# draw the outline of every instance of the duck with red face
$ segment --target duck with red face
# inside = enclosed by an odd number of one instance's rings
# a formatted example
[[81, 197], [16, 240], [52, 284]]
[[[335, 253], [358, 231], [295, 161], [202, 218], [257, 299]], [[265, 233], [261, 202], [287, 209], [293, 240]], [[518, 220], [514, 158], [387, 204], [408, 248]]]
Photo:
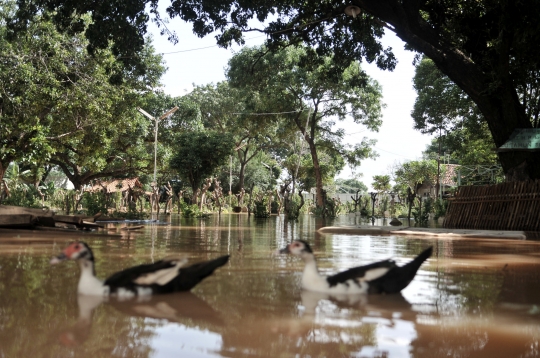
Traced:
[[57, 264], [66, 260], [72, 260], [78, 263], [80, 270], [80, 277], [78, 285], [78, 294], [106, 296], [112, 295], [124, 298], [128, 298], [136, 296], [144, 296], [190, 290], [201, 281], [212, 274], [216, 269], [226, 264], [229, 259], [229, 255], [222, 256], [213, 260], [202, 262], [187, 266], [187, 259], [180, 257], [168, 257], [154, 263], [139, 265], [123, 270], [112, 275], [104, 281], [97, 278], [95, 271], [95, 261], [93, 253], [89, 246], [83, 242], [75, 242], [70, 244], [57, 256], [51, 259], [50, 264]]

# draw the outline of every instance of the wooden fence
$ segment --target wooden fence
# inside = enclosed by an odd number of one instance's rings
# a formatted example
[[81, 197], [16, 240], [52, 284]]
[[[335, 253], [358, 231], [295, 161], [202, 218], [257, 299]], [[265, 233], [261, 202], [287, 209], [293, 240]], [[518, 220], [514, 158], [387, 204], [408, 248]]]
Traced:
[[524, 182], [511, 182], [486, 186], [463, 186], [459, 188], [454, 198], [450, 203], [442, 226], [446, 228], [503, 230], [540, 231], [540, 180]]

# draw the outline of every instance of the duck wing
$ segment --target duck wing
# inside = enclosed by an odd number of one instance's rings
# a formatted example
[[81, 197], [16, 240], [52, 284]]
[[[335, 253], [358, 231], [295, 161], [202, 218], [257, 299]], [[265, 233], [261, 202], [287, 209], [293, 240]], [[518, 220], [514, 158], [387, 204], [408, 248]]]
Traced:
[[327, 281], [330, 286], [331, 287], [335, 286], [340, 283], [344, 283], [349, 280], [353, 280], [370, 281], [378, 278], [386, 274], [390, 270], [397, 266], [393, 260], [385, 260], [383, 261], [377, 262], [370, 264], [353, 268], [347, 270], [331, 276], [327, 277]]
[[156, 284], [163, 285], [168, 283], [178, 275], [178, 269], [187, 263], [187, 259], [183, 258], [174, 258], [170, 257], [150, 264], [144, 264], [132, 267], [115, 273], [105, 280], [104, 285], [112, 287], [132, 287], [136, 285], [149, 285]]
[[399, 292], [407, 286], [412, 281], [421, 265], [425, 261], [431, 256], [433, 247], [430, 247], [421, 253], [413, 260], [401, 267], [396, 266], [391, 269], [383, 276], [381, 276], [373, 280], [369, 281], [368, 293], [373, 293], [377, 294], [382, 293], [386, 293], [390, 294]]
[[169, 284], [162, 286], [154, 286], [152, 287], [155, 293], [166, 293], [191, 290], [196, 285], [204, 279], [209, 276], [218, 268], [226, 264], [229, 259], [229, 255], [225, 255], [212, 260], [198, 263], [186, 267], [182, 267], [179, 271], [179, 273]]

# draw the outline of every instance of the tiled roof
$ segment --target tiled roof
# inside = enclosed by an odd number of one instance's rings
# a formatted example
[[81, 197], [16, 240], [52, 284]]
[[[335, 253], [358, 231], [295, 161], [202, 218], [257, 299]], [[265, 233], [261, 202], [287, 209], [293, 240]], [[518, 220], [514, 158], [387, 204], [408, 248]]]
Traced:
[[456, 180], [457, 172], [460, 165], [454, 164], [441, 164], [441, 167], [444, 167], [443, 173], [440, 180], [443, 185], [451, 186], [455, 186], [457, 185]]
[[109, 182], [99, 182], [89, 189], [89, 191], [95, 192], [103, 190], [103, 187], [105, 187], [108, 193], [120, 192], [124, 192], [130, 188], [141, 188], [144, 186], [140, 182], [138, 178], [134, 178], [130, 179], [116, 179]]

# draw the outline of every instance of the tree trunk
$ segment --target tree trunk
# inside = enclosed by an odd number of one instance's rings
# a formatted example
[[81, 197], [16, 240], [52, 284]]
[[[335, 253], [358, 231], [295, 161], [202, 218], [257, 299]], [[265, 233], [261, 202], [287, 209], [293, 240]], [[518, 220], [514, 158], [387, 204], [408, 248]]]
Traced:
[[315, 177], [316, 181], [316, 195], [317, 207], [323, 207], [324, 205], [323, 195], [322, 191], [323, 187], [322, 176], [316, 148], [314, 141], [311, 137], [307, 138], [306, 136], [306, 141], [308, 142], [312, 159], [314, 170]]
[[0, 204], [1, 204], [4, 198], [4, 195], [8, 196], [7, 195], [7, 188], [6, 188], [4, 180], [3, 180], [7, 166], [4, 166], [0, 160]]
[[[246, 163], [242, 161], [240, 161], [239, 181], [239, 192], [241, 192], [243, 188], [244, 190], [245, 180], [245, 173]], [[239, 197], [238, 207], [239, 206], [243, 206], [243, 195]]]

